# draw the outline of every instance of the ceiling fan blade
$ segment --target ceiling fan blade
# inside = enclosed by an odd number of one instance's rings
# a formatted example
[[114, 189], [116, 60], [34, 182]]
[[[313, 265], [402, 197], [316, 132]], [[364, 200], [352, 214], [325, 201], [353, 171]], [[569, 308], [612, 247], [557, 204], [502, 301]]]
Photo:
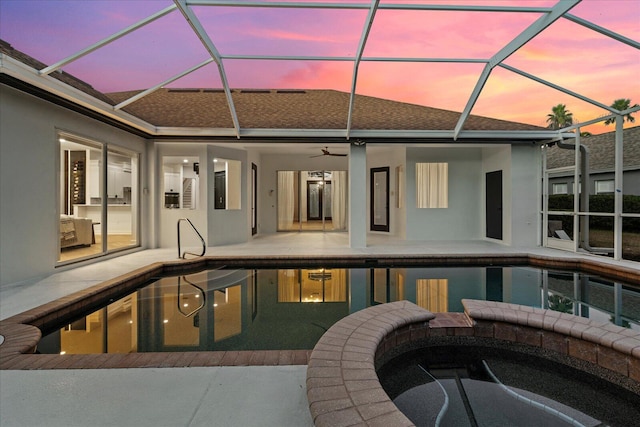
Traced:
[[319, 154], [321, 155], [317, 155], [309, 156], [309, 158], [313, 158], [320, 157], [324, 156], [326, 154]]
[[339, 156], [343, 157], [348, 155], [346, 154], [339, 154], [331, 153], [327, 155], [334, 156]]

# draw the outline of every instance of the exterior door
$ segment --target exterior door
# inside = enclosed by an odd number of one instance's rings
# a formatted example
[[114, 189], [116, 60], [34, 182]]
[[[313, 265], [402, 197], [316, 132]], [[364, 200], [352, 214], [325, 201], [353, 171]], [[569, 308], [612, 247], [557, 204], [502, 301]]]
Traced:
[[370, 229], [373, 231], [382, 231], [389, 232], [389, 167], [381, 167], [379, 168], [372, 168], [370, 174], [371, 191], [370, 196]]
[[215, 199], [214, 206], [215, 209], [226, 209], [226, 171], [220, 171], [214, 173], [214, 195]]
[[252, 162], [251, 183], [251, 231], [252, 235], [257, 234], [257, 191], [258, 187], [257, 176], [257, 165]]
[[503, 236], [503, 205], [502, 182], [502, 170], [497, 171], [486, 173], [486, 237], [496, 239], [502, 240]]

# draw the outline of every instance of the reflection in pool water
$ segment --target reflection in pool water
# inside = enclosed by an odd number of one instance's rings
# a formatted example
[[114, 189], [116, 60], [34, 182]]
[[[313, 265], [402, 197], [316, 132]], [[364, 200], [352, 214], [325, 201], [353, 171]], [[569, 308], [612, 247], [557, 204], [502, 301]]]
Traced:
[[121, 353], [166, 351], [311, 349], [326, 330], [343, 317], [372, 305], [406, 299], [433, 312], [463, 312], [462, 299], [484, 299], [552, 309], [601, 320], [640, 330], [640, 292], [632, 287], [580, 273], [551, 271], [530, 267], [489, 267], [320, 268], [218, 270], [209, 270], [185, 276], [163, 277], [140, 289], [63, 325], [52, 325], [38, 345], [40, 353]]

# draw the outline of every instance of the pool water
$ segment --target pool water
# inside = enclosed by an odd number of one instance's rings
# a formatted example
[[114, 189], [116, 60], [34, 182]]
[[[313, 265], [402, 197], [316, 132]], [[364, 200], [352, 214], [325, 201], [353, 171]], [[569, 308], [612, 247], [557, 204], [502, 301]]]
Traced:
[[471, 346], [435, 346], [405, 354], [383, 365], [378, 371], [381, 384], [396, 406], [417, 426], [560, 426], [635, 426], [640, 418], [640, 396], [585, 372], [544, 358], [502, 349]]
[[524, 266], [480, 267], [322, 268], [252, 269], [215, 269], [182, 276], [157, 278], [146, 286], [116, 300], [111, 300], [79, 317], [48, 328], [38, 346], [39, 353], [67, 354], [197, 351], [280, 350], [312, 349], [324, 332], [341, 318], [372, 305], [406, 299], [433, 312], [463, 312], [462, 299], [483, 299], [546, 308], [610, 322], [640, 331], [640, 290], [635, 287], [580, 273], [547, 270]]

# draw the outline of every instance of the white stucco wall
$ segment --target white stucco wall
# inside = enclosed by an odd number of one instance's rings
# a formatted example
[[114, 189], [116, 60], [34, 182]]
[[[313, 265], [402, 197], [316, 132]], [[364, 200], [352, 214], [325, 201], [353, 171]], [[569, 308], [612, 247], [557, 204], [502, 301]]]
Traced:
[[[406, 235], [407, 240], [470, 240], [482, 238], [484, 204], [484, 200], [482, 196], [484, 179], [482, 173], [482, 153], [481, 148], [407, 147], [406, 152], [407, 161], [406, 166], [407, 187], [406, 196], [406, 206], [407, 218]], [[416, 166], [417, 162], [446, 162], [449, 166], [449, 199], [448, 208], [428, 209], [416, 209]]]
[[[513, 246], [536, 246], [538, 242], [540, 202], [539, 194], [541, 178], [540, 167], [540, 150], [538, 146], [531, 144], [521, 145], [503, 145], [484, 148], [482, 153], [483, 159], [483, 183], [485, 173], [499, 170], [503, 170], [503, 243]], [[482, 209], [482, 235], [486, 236], [484, 212]], [[483, 185], [483, 199], [485, 189]]]
[[[182, 142], [168, 143], [156, 143], [156, 156], [155, 167], [157, 171], [156, 180], [155, 207], [158, 213], [157, 246], [165, 248], [172, 247], [176, 248], [176, 258], [177, 256], [177, 224], [179, 219], [186, 218], [191, 221], [208, 244], [207, 239], [207, 209], [208, 205], [207, 180], [208, 175], [211, 171], [207, 167], [207, 146], [203, 144], [187, 143]], [[163, 173], [163, 159], [167, 156], [197, 157], [200, 163], [198, 179], [198, 203], [195, 209], [187, 209], [183, 208], [175, 209], [164, 208], [164, 193], [165, 189]], [[188, 224], [181, 224], [181, 249], [199, 253], [201, 249], [201, 244], [199, 239]]]
[[[117, 145], [140, 153], [143, 170], [141, 174], [141, 188], [147, 188], [146, 161], [146, 145], [144, 139], [6, 86], [0, 84], [0, 168], [1, 172], [0, 189], [0, 286], [54, 273], [57, 258], [59, 217], [57, 212], [58, 196], [57, 162], [58, 154], [57, 131], [62, 130], [103, 143]], [[142, 193], [141, 200], [142, 235], [147, 237], [148, 198]], [[141, 245], [146, 246], [149, 241], [143, 240]]]
[[533, 145], [515, 145], [511, 147], [511, 184], [512, 188], [511, 209], [511, 246], [538, 246], [541, 241], [540, 237], [541, 223], [540, 217], [541, 205], [541, 159], [539, 146]]
[[[209, 195], [213, 194], [215, 186], [214, 182], [213, 161], [216, 158], [241, 161], [240, 184], [241, 193], [240, 197], [241, 203], [240, 209], [215, 209], [215, 197], [208, 197], [207, 230], [207, 242], [209, 246], [216, 246], [235, 243], [247, 242], [251, 234], [251, 230], [248, 224], [249, 207], [247, 201], [249, 191], [247, 175], [251, 167], [247, 163], [247, 151], [212, 145], [207, 145], [206, 169], [208, 169], [207, 184]], [[236, 184], [230, 184], [231, 188]]]
[[486, 174], [490, 172], [502, 171], [502, 192], [503, 200], [502, 205], [503, 237], [501, 241], [506, 244], [511, 244], [512, 231], [511, 226], [512, 204], [510, 203], [512, 196], [511, 169], [511, 147], [508, 145], [499, 145], [501, 146], [483, 148], [482, 153], [482, 174], [481, 178], [482, 186], [483, 204], [480, 212], [482, 219], [481, 223], [482, 229], [482, 237], [486, 239], [486, 212], [485, 208], [486, 192]]
[[[366, 192], [367, 198], [367, 212], [369, 212], [370, 202], [370, 169], [380, 167], [389, 167], [389, 221], [390, 228], [389, 233], [379, 232], [375, 232], [389, 235], [397, 238], [404, 239], [406, 235], [406, 194], [403, 195], [402, 206], [398, 206], [398, 172], [397, 167], [401, 168], [400, 178], [402, 185], [402, 189], [406, 191], [406, 151], [404, 146], [399, 144], [394, 146], [376, 147], [369, 146], [367, 153], [367, 188]], [[370, 215], [367, 215], [367, 230], [370, 230]]]

